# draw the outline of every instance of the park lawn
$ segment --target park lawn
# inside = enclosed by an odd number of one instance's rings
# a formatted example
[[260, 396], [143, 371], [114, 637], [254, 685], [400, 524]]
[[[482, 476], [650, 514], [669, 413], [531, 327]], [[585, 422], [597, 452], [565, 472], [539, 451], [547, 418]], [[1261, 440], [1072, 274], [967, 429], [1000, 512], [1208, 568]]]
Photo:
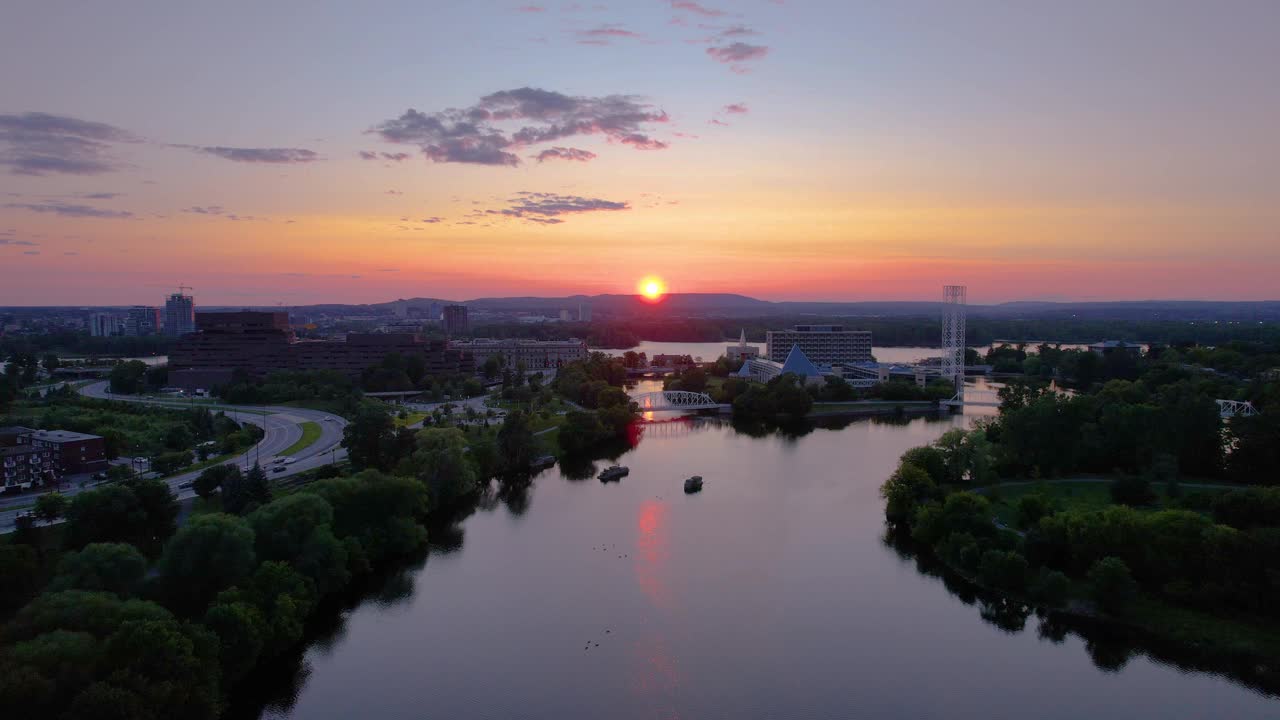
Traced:
[[406, 417], [395, 416], [394, 421], [396, 428], [408, 427], [422, 421], [424, 418], [428, 417], [428, 413], [422, 412], [409, 412]]
[[279, 454], [286, 456], [299, 452], [313, 445], [322, 436], [322, 427], [316, 422], [307, 421], [300, 424], [303, 433], [301, 438]]
[[[996, 517], [1002, 522], [1010, 526], [1016, 526], [1018, 500], [1024, 496], [1043, 493], [1052, 501], [1059, 511], [1076, 510], [1088, 511], [1101, 510], [1114, 504], [1110, 492], [1110, 482], [1075, 480], [1055, 480], [1006, 486], [996, 485], [988, 487], [983, 494], [991, 501]], [[1138, 509], [1152, 511], [1170, 508], [1166, 487], [1152, 484], [1152, 489], [1157, 497], [1156, 504]], [[1183, 498], [1196, 493], [1206, 494], [1211, 497], [1227, 491], [1227, 488], [1200, 488], [1183, 486], [1182, 491]]]

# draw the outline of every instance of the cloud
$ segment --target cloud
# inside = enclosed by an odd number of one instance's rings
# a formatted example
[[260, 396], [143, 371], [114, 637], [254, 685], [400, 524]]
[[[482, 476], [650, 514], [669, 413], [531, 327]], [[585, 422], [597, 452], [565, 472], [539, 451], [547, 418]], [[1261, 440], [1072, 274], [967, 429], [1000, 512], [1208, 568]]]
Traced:
[[423, 223], [433, 224], [443, 222], [444, 218], [436, 216], [424, 218], [420, 221]]
[[725, 11], [707, 7], [693, 0], [672, 0], [671, 7], [677, 10], [683, 10], [709, 17], [717, 17], [725, 15]]
[[320, 159], [319, 155], [312, 150], [299, 148], [244, 148], [217, 146], [173, 145], [178, 147], [236, 162], [271, 164], [296, 164], [313, 162]]
[[737, 25], [724, 29], [718, 33], [719, 37], [726, 38], [755, 36], [761, 34], [751, 28], [741, 25]]
[[630, 210], [630, 203], [562, 194], [524, 191], [507, 200], [509, 204], [506, 208], [477, 211], [476, 215], [495, 215], [511, 217], [542, 224], [558, 224], [564, 221], [558, 216], [593, 212]]
[[358, 155], [361, 159], [368, 160], [376, 160], [380, 158], [388, 161], [397, 162], [401, 162], [410, 158], [411, 154], [402, 152], [398, 153], [392, 153], [369, 151], [359, 151]]
[[257, 220], [258, 218], [254, 216], [244, 216], [226, 211], [222, 206], [195, 206], [184, 209], [180, 212], [222, 217], [229, 220], [236, 221], [244, 221]]
[[637, 149], [646, 150], [650, 150], [665, 149], [669, 147], [668, 143], [656, 139], [650, 138], [642, 134], [630, 134], [619, 139], [619, 142], [632, 146]]
[[40, 251], [24, 251], [23, 254], [26, 255], [41, 255]]
[[598, 156], [593, 152], [576, 148], [564, 147], [557, 146], [542, 151], [533, 157], [540, 163], [549, 160], [565, 160], [582, 162], [586, 162], [594, 159]]
[[390, 273], [399, 272], [399, 268], [385, 268], [383, 269], [377, 269], [376, 272], [385, 273]]
[[81, 204], [66, 203], [59, 201], [51, 201], [43, 203], [11, 203], [5, 207], [28, 210], [34, 212], [53, 214], [65, 217], [96, 218], [130, 218], [135, 216], [132, 212], [110, 210], [98, 208]]
[[[609, 139], [642, 148], [665, 147], [665, 143], [650, 140], [646, 133], [650, 124], [668, 122], [668, 114], [632, 95], [572, 96], [552, 91], [526, 87], [487, 94], [470, 108], [453, 108], [427, 114], [411, 108], [397, 118], [378, 123], [371, 131], [387, 142], [417, 145], [426, 157], [434, 162], [510, 166], [519, 166], [520, 160], [513, 150], [576, 136], [602, 135]], [[519, 124], [513, 130], [502, 124]]]
[[123, 130], [107, 124], [39, 112], [29, 112], [21, 114], [0, 114], [0, 166], [8, 166], [12, 174], [31, 175], [66, 174], [85, 175], [102, 174], [120, 169], [122, 165], [109, 154], [113, 143], [138, 142], [138, 138]]
[[748, 107], [745, 103], [735, 103], [724, 106], [723, 111], [729, 114], [746, 114], [750, 111]]
[[713, 118], [708, 120], [708, 124], [719, 126], [725, 126], [725, 127], [729, 126], [729, 123], [722, 121], [717, 118]]
[[38, 246], [38, 243], [22, 240], [13, 240], [5, 238], [0, 238], [0, 246], [26, 246], [33, 247]]
[[580, 38], [577, 43], [582, 44], [609, 45], [612, 38], [642, 38], [641, 34], [627, 30], [617, 25], [603, 25], [597, 28], [577, 31], [576, 35]]
[[122, 193], [110, 192], [98, 192], [92, 193], [81, 194], [77, 196], [83, 199], [96, 200], [108, 200], [123, 196]]
[[707, 48], [706, 52], [714, 59], [723, 63], [736, 63], [763, 58], [768, 54], [769, 48], [765, 46], [753, 45], [741, 42], [735, 42], [727, 46]]
[[396, 190], [390, 189], [386, 191], [385, 190], [385, 194], [392, 195], [403, 195], [403, 191]]
[[524, 5], [516, 8], [516, 11], [522, 13], [540, 13], [545, 11], [544, 7], [533, 5]]

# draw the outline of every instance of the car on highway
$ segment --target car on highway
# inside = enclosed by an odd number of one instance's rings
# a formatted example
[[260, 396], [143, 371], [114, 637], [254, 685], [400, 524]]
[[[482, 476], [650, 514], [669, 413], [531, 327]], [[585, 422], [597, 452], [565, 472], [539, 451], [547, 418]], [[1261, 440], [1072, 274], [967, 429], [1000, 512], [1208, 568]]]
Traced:
[[279, 473], [284, 472], [288, 469], [282, 465], [278, 465], [272, 468], [272, 473]]

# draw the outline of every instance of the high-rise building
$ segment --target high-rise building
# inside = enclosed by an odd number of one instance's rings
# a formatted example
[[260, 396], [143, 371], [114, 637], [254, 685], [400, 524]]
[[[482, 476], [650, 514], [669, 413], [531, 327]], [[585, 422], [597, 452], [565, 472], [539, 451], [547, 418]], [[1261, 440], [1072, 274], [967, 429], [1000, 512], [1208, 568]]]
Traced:
[[443, 324], [446, 334], [451, 335], [463, 335], [468, 333], [469, 329], [467, 305], [446, 305], [443, 309]]
[[146, 306], [134, 306], [128, 310], [125, 323], [125, 336], [144, 336], [157, 334], [161, 327], [161, 313], [159, 308]]
[[580, 303], [578, 307], [578, 320], [581, 322], [590, 322], [592, 319], [592, 309], [590, 304], [586, 303]]
[[870, 331], [846, 330], [842, 325], [798, 325], [790, 330], [768, 331], [766, 335], [766, 355], [769, 360], [780, 363], [785, 362], [793, 346], [798, 346], [805, 356], [817, 366], [824, 367], [872, 361], [872, 335]]
[[171, 294], [166, 301], [165, 307], [163, 331], [165, 335], [175, 336], [179, 337], [196, 331], [193, 296], [182, 294], [181, 288], [178, 293]]
[[111, 313], [94, 313], [90, 316], [88, 325], [91, 337], [108, 337], [121, 334], [125, 331], [125, 318], [119, 314]]

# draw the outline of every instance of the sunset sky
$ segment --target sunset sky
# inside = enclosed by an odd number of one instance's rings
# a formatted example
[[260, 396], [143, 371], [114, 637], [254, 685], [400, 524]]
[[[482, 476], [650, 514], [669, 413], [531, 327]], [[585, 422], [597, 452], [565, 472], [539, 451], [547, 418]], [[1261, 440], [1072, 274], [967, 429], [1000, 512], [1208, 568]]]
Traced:
[[198, 304], [372, 302], [416, 296], [468, 299], [482, 296], [633, 292], [641, 276], [656, 275], [674, 292], [736, 292], [766, 299], [936, 299], [943, 283], [967, 283], [971, 302], [1172, 298], [1280, 300], [1280, 1], [1032, 2], [666, 1], [554, 2], [72, 2], [9, 0], [0, 18], [0, 304], [157, 304], [180, 283], [194, 287]]

